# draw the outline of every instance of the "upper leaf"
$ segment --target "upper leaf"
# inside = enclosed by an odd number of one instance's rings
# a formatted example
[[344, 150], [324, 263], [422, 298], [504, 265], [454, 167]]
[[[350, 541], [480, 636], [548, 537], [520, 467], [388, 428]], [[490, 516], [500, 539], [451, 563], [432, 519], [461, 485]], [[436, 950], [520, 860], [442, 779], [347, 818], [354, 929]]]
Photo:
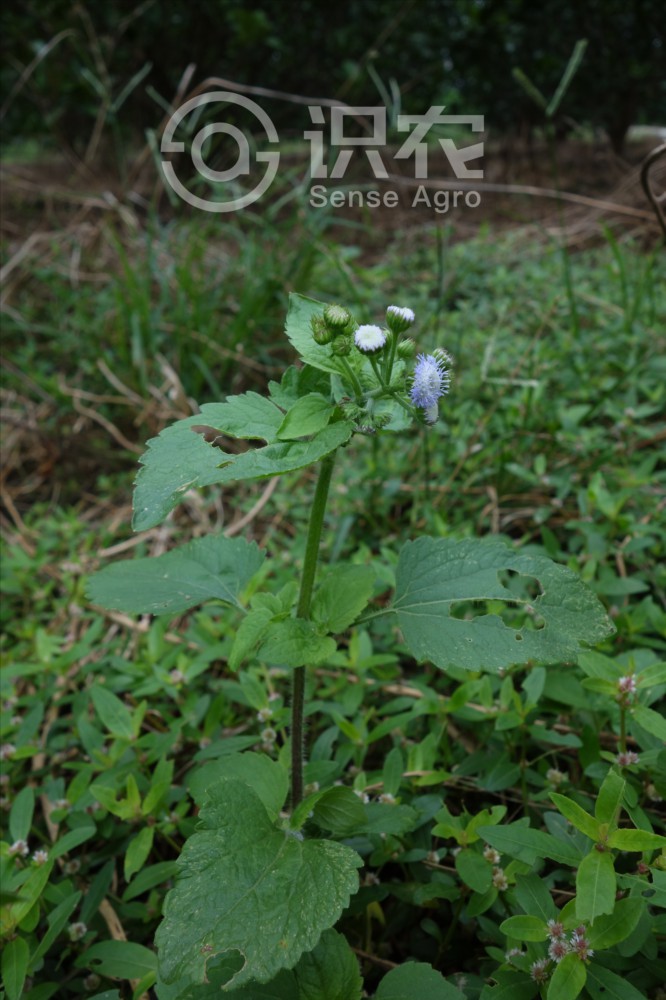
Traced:
[[254, 543], [249, 543], [241, 538], [230, 539], [219, 535], [200, 538], [160, 556], [120, 561], [105, 568], [90, 578], [87, 589], [90, 600], [108, 608], [142, 614], [169, 614], [174, 615], [211, 599], [217, 599], [241, 608], [238, 597], [251, 578], [261, 567], [266, 554]]
[[339, 374], [344, 371], [344, 366], [340, 359], [332, 355], [329, 346], [319, 346], [314, 340], [310, 321], [313, 316], [323, 312], [325, 304], [296, 293], [291, 293], [289, 303], [289, 308], [286, 323], [286, 334], [295, 349], [304, 362], [313, 367], [334, 374]]
[[[225, 403], [204, 404], [200, 413], [169, 426], [147, 444], [135, 485], [133, 525], [136, 531], [148, 529], [163, 520], [190, 488], [248, 479], [265, 478], [300, 469], [317, 461], [348, 440], [354, 426], [346, 420], [325, 427], [308, 440], [278, 441], [278, 432], [285, 415], [274, 403], [253, 392], [229, 398]], [[223, 451], [218, 439], [225, 435], [249, 439], [264, 439], [266, 446], [239, 453]]]
[[[401, 551], [396, 574], [396, 593], [393, 607], [406, 642], [415, 657], [428, 660], [442, 668], [453, 666], [494, 671], [527, 661], [544, 662], [575, 660], [582, 642], [596, 643], [612, 633], [613, 627], [597, 598], [574, 573], [544, 557], [514, 551], [499, 540], [473, 540], [456, 541], [423, 537], [405, 545]], [[538, 614], [544, 623], [542, 628], [510, 628], [497, 614], [486, 614], [469, 621], [450, 616], [455, 602], [500, 600], [512, 607], [522, 608], [529, 615]], [[535, 598], [510, 591], [500, 581], [498, 573], [508, 570], [536, 579], [542, 592]]]
[[195, 984], [206, 981], [206, 966], [218, 955], [240, 951], [246, 963], [227, 985], [237, 987], [250, 980], [268, 982], [282, 969], [293, 968], [303, 952], [313, 950], [323, 931], [333, 925], [359, 884], [356, 869], [363, 863], [356, 853], [344, 845], [327, 841], [305, 841], [276, 827], [259, 797], [245, 782], [234, 779], [218, 781], [210, 788], [208, 801], [199, 815], [203, 826], [187, 840], [179, 862], [181, 877], [165, 900], [164, 918], [157, 933], [161, 979], [168, 984], [186, 976]]

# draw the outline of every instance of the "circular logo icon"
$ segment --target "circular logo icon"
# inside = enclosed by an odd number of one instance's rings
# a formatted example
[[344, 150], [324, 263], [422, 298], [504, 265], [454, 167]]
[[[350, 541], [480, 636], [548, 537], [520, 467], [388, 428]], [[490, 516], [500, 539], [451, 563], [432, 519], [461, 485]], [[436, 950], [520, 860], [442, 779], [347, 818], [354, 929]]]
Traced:
[[[198, 175], [213, 183], [223, 184], [257, 172], [257, 164], [265, 164], [263, 175], [250, 191], [228, 200], [208, 200], [191, 193], [178, 178], [172, 160], [162, 159], [162, 167], [166, 180], [178, 196], [192, 206], [211, 213], [229, 213], [245, 208], [259, 199], [271, 185], [276, 175], [279, 163], [279, 151], [254, 153], [254, 165], [248, 138], [239, 127], [222, 121], [207, 124], [196, 133], [191, 142], [191, 158]], [[176, 130], [186, 117], [204, 106], [215, 103], [233, 104], [242, 107], [258, 120], [271, 143], [278, 143], [278, 134], [272, 121], [263, 109], [253, 101], [240, 95], [223, 91], [213, 91], [188, 100], [176, 110], [169, 120], [163, 134], [160, 149], [163, 155], [185, 152], [185, 143], [174, 139]], [[238, 146], [237, 161], [226, 170], [215, 170], [204, 162], [203, 144], [214, 134], [227, 134]]]

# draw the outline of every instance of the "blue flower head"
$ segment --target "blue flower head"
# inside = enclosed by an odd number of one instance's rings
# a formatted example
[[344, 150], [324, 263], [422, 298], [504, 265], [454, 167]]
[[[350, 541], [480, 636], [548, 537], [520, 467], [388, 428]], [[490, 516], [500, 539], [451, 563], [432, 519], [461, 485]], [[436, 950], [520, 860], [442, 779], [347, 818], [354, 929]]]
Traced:
[[451, 361], [445, 352], [438, 350], [434, 354], [418, 356], [412, 378], [410, 397], [413, 404], [426, 410], [431, 414], [439, 398], [448, 392], [450, 384], [450, 375], [447, 364]]

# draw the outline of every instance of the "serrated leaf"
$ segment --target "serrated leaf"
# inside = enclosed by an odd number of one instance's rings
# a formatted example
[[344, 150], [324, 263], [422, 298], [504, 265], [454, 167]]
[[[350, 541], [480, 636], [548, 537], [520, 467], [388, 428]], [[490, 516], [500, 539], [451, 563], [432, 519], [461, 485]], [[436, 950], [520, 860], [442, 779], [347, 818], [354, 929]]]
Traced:
[[574, 867], [581, 862], [581, 853], [573, 846], [541, 831], [531, 829], [519, 823], [513, 823], [500, 826], [490, 826], [480, 827], [478, 831], [485, 841], [498, 850], [530, 865], [540, 858], [549, 858], [560, 863]]
[[336, 651], [336, 643], [329, 637], [320, 635], [312, 622], [304, 619], [296, 618], [289, 618], [279, 621], [272, 621], [265, 630], [261, 638], [257, 652], [258, 657], [276, 665], [294, 668], [306, 665], [314, 665], [332, 656]]
[[482, 855], [468, 848], [464, 848], [455, 856], [455, 867], [463, 882], [475, 892], [482, 894], [490, 889], [492, 882], [492, 866]]
[[[614, 630], [598, 599], [575, 574], [543, 557], [515, 551], [499, 541], [468, 539], [459, 542], [423, 537], [404, 546], [400, 553], [396, 575], [396, 592], [393, 607], [406, 642], [414, 656], [443, 668], [456, 666], [468, 669], [494, 671], [527, 661], [544, 662], [575, 660], [583, 642], [595, 644]], [[511, 628], [497, 615], [483, 615], [470, 621], [451, 617], [451, 609], [458, 601], [502, 600], [510, 607], [536, 612], [545, 622], [543, 629]], [[542, 593], [535, 599], [518, 596], [500, 583], [498, 573], [508, 569], [538, 580]]]
[[587, 976], [586, 967], [577, 954], [567, 954], [556, 966], [548, 986], [548, 1000], [576, 1000], [585, 986]]
[[[133, 526], [136, 531], [145, 530], [160, 523], [191, 488], [249, 479], [265, 478], [300, 469], [317, 461], [348, 440], [353, 430], [352, 422], [340, 421], [326, 427], [309, 440], [290, 442], [271, 441], [263, 447], [253, 448], [241, 453], [226, 453], [214, 443], [209, 443], [215, 430], [220, 430], [218, 412], [229, 404], [206, 404], [199, 415], [181, 420], [162, 431], [158, 437], [148, 441], [146, 451], [141, 458], [142, 467], [136, 478], [133, 505], [134, 509]], [[277, 416], [276, 433], [284, 415], [275, 405], [265, 400]], [[210, 427], [210, 432], [205, 435], [196, 431], [197, 427]], [[252, 436], [252, 426], [248, 423], [245, 436]]]
[[623, 829], [614, 831], [608, 838], [608, 844], [611, 848], [618, 849], [622, 851], [635, 851], [639, 852], [656, 850], [666, 848], [666, 837], [648, 831], [638, 830]]
[[576, 915], [578, 920], [592, 923], [597, 916], [612, 913], [615, 905], [616, 877], [611, 854], [593, 849], [580, 863], [576, 876]]
[[593, 963], [588, 966], [586, 988], [592, 1000], [646, 1000], [645, 995], [638, 990], [624, 977], [618, 975], [605, 967]]
[[90, 690], [90, 695], [97, 714], [103, 724], [112, 735], [124, 739], [132, 739], [134, 735], [134, 727], [132, 721], [132, 714], [125, 704], [111, 691], [99, 684], [95, 684]]
[[613, 912], [597, 918], [587, 932], [587, 936], [590, 946], [594, 949], [599, 950], [609, 948], [626, 939], [634, 930], [645, 908], [645, 902], [639, 898], [631, 897], [616, 902]]
[[272, 819], [276, 819], [285, 802], [288, 791], [288, 774], [285, 768], [265, 755], [253, 752], [229, 754], [198, 767], [188, 775], [186, 785], [197, 805], [203, 806], [211, 789], [220, 781], [232, 779], [243, 781], [253, 789]]
[[293, 440], [314, 434], [322, 430], [329, 422], [336, 408], [324, 396], [318, 393], [312, 393], [299, 399], [287, 412], [278, 430], [277, 436], [278, 440]]
[[234, 779], [215, 783], [200, 814], [202, 827], [187, 840], [180, 859], [181, 877], [165, 899], [164, 918], [155, 937], [160, 951], [160, 976], [167, 984], [186, 976], [194, 983], [204, 983], [207, 965], [216, 955], [240, 951], [246, 962], [228, 985], [237, 987], [250, 980], [268, 982], [282, 969], [293, 968], [302, 954], [314, 948], [322, 932], [333, 925], [359, 884], [356, 869], [363, 863], [356, 853], [346, 846], [328, 841], [306, 841], [275, 826], [258, 796], [246, 783]]
[[228, 661], [229, 669], [236, 671], [253, 652], [265, 633], [274, 615], [273, 611], [263, 607], [257, 607], [250, 610], [242, 620], [236, 631]]
[[[302, 956], [295, 970], [295, 974], [298, 987], [298, 1000], [360, 1000], [363, 985], [357, 960], [345, 938], [335, 930], [327, 930], [323, 934], [315, 949], [311, 952]], [[290, 1000], [297, 1000], [294, 994]]]
[[339, 358], [332, 355], [329, 345], [321, 346], [314, 341], [311, 320], [314, 315], [322, 315], [325, 304], [296, 293], [291, 293], [289, 299], [289, 308], [286, 321], [286, 335], [294, 348], [305, 363], [317, 369], [334, 374], [340, 374], [344, 371], [344, 367]]
[[570, 823], [593, 841], [597, 841], [600, 839], [599, 822], [579, 806], [575, 801], [564, 796], [558, 793], [551, 792], [550, 797], [560, 812]]
[[336, 635], [348, 628], [366, 607], [373, 593], [375, 577], [375, 571], [369, 567], [351, 565], [337, 567], [325, 573], [312, 601], [311, 616], [321, 629]]
[[113, 563], [90, 578], [87, 589], [89, 598], [102, 606], [138, 614], [175, 615], [206, 601], [217, 599], [240, 609], [239, 595], [252, 577], [260, 568], [266, 555], [258, 546], [243, 539], [209, 535], [195, 540], [157, 557], [147, 557]]
[[442, 975], [426, 963], [412, 962], [407, 962], [390, 971], [381, 981], [375, 995], [375, 1000], [413, 1000], [417, 997], [421, 1000], [465, 1000], [464, 994], [458, 989], [446, 981]]
[[544, 921], [537, 917], [528, 915], [517, 915], [504, 920], [500, 927], [500, 931], [507, 936], [515, 939], [521, 942], [538, 942], [546, 940], [548, 936], [548, 930]]

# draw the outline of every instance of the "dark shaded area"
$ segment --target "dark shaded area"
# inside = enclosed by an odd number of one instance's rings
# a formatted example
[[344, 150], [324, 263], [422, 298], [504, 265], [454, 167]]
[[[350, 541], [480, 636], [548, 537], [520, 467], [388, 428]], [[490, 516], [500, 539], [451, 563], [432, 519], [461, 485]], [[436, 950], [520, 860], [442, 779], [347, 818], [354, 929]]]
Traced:
[[[483, 113], [491, 130], [528, 130], [543, 121], [542, 113], [511, 75], [518, 67], [549, 97], [556, 87], [576, 42], [585, 37], [590, 44], [564, 103], [558, 130], [565, 131], [574, 122], [604, 129], [619, 152], [629, 124], [659, 122], [666, 106], [664, 17], [661, 0], [589, 0], [575, 5], [546, 0], [536, 6], [528, 0], [355, 0], [327, 7], [314, 0], [266, 0], [250, 7], [242, 0], [214, 0], [201, 4], [147, 2], [82, 5], [66, 0], [30, 0], [20, 6], [5, 4], [1, 19], [4, 56], [1, 82], [6, 113], [3, 122], [5, 138], [44, 138], [45, 134], [82, 152], [102, 106], [122, 139], [142, 138], [145, 127], [157, 127], [189, 64], [195, 64], [192, 86], [211, 76], [300, 95], [374, 105], [401, 101], [399, 110], [418, 114], [433, 104], [445, 104], [448, 113]], [[279, 129], [301, 128], [304, 109], [287, 102], [271, 102], [270, 113]], [[52, 48], [28, 72], [45, 45]]]

